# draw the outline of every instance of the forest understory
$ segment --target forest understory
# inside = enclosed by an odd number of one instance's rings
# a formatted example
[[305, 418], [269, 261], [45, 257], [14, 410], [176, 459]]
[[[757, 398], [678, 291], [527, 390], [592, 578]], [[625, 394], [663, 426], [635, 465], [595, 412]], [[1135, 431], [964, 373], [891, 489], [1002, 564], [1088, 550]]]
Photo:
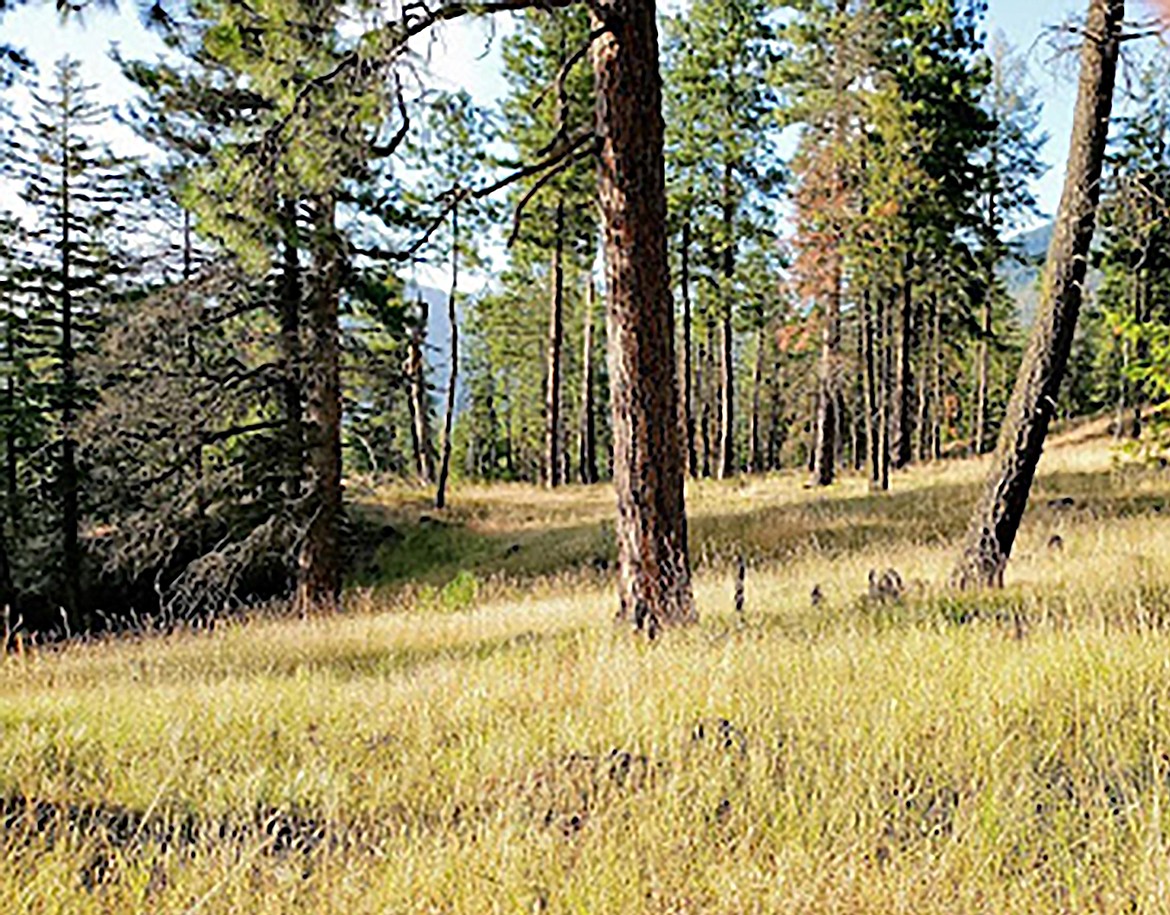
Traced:
[[[357, 491], [363, 520], [387, 542], [353, 570], [343, 615], [226, 620], [215, 629], [9, 652], [0, 665], [0, 904], [2, 912], [649, 912], [1160, 912], [1170, 907], [1165, 871], [1170, 849], [1170, 567], [1166, 565], [1170, 471], [1128, 460], [1098, 422], [1063, 431], [1049, 443], [1004, 591], [958, 592], [943, 587], [987, 459], [922, 466], [897, 477], [891, 494], [869, 496], [864, 479], [848, 476], [827, 492], [807, 489], [803, 473], [695, 484], [688, 493], [700, 624], [648, 641], [613, 623], [608, 487], [457, 486], [457, 512], [436, 520], [407, 489]], [[735, 610], [738, 558], [745, 560], [743, 611]]]

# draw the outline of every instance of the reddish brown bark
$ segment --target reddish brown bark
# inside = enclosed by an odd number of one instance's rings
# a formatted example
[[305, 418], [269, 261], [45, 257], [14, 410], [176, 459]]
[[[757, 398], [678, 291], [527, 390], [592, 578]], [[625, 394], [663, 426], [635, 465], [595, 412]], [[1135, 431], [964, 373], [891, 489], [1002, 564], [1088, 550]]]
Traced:
[[618, 507], [616, 527], [620, 617], [652, 635], [665, 626], [694, 622], [697, 617], [692, 595], [684, 498], [685, 469], [674, 346], [674, 319], [667, 258], [662, 99], [654, 0], [598, 0], [593, 14], [603, 18], [608, 29], [592, 46], [598, 101], [596, 127], [600, 144], [599, 193], [603, 221], [608, 289], [607, 304], [614, 440], [614, 476]]

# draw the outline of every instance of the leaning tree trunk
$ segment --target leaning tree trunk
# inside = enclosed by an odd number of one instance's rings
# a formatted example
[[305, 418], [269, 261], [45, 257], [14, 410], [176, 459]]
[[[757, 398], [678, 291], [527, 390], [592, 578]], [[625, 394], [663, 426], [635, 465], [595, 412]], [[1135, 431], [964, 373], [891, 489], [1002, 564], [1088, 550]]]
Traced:
[[310, 517], [300, 552], [296, 604], [299, 611], [338, 609], [341, 589], [341, 537], [342, 509], [340, 347], [339, 336], [339, 294], [342, 266], [341, 243], [335, 224], [336, 203], [332, 195], [321, 195], [313, 200], [312, 250], [314, 266], [305, 325], [304, 370], [301, 374], [306, 387], [304, 427], [308, 473]]
[[975, 511], [964, 549], [954, 575], [957, 585], [964, 587], [999, 586], [1022, 518], [1067, 364], [1082, 298], [1100, 191], [1100, 180], [1108, 134], [1125, 0], [1091, 0], [1081, 55], [1081, 73], [1065, 185], [1046, 265], [1041, 305], [1007, 411], [986, 489]]
[[592, 45], [598, 101], [596, 127], [600, 146], [599, 193], [605, 238], [615, 485], [618, 507], [616, 527], [620, 617], [653, 636], [661, 627], [694, 622], [697, 618], [692, 594], [684, 498], [685, 454], [678, 417], [679, 399], [665, 228], [664, 128], [654, 0], [599, 0], [592, 8], [608, 27]]
[[594, 402], [593, 339], [593, 330], [595, 322], [595, 287], [591, 276], [587, 284], [586, 306], [583, 332], [581, 410], [579, 434], [579, 469], [580, 479], [583, 484], [592, 484], [598, 482], [595, 406]]
[[452, 208], [451, 236], [451, 285], [448, 300], [448, 317], [450, 328], [450, 363], [442, 434], [440, 466], [434, 506], [438, 509], [445, 509], [452, 447], [452, 432], [455, 407], [459, 352], [458, 347], [457, 294], [458, 280], [459, 246], [458, 204]]
[[545, 483], [551, 488], [557, 488], [562, 482], [561, 426], [561, 372], [563, 337], [563, 260], [564, 204], [562, 199], [556, 207], [554, 248], [551, 266], [551, 289], [548, 333], [545, 400]]

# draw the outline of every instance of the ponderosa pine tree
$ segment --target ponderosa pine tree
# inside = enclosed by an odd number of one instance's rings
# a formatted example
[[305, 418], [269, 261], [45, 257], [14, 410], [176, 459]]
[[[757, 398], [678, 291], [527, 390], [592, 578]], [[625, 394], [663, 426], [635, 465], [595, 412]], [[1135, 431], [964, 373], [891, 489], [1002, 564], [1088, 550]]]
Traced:
[[1009, 406], [984, 494], [976, 507], [954, 578], [960, 587], [984, 587], [1001, 585], [1059, 394], [1080, 309], [1094, 229], [1111, 114], [1125, 9], [1124, 0], [1090, 0], [1084, 31], [1078, 91], [1065, 184], [1044, 275], [1041, 304]]

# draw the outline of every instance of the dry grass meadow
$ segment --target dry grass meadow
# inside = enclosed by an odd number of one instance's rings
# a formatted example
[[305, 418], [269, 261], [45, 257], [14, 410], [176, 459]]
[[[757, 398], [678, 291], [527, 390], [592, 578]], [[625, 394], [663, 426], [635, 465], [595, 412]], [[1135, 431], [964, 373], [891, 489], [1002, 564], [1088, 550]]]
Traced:
[[[1004, 593], [958, 597], [942, 588], [983, 465], [964, 461], [898, 476], [888, 497], [868, 496], [863, 480], [846, 480], [826, 495], [806, 490], [796, 475], [696, 486], [690, 494], [702, 625], [647, 645], [614, 625], [608, 573], [610, 490], [570, 488], [553, 496], [520, 486], [455, 490], [452, 514], [429, 520], [416, 492], [364, 489], [366, 523], [391, 540], [354, 563], [348, 613], [338, 618], [295, 621], [258, 617], [200, 632], [74, 646], [0, 658], [0, 912], [75, 913], [776, 913], [1170, 912], [1170, 548], [1170, 472], [1125, 463], [1090, 427], [1052, 443]], [[867, 571], [893, 566], [909, 583], [903, 601], [867, 600]], [[746, 613], [733, 612], [731, 557], [748, 559]]]

